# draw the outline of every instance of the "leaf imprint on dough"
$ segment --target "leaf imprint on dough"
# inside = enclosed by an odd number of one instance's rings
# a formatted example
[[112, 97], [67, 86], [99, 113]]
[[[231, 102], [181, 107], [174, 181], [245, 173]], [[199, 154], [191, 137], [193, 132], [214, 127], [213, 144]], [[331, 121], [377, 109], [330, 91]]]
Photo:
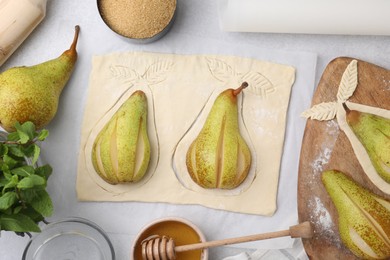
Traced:
[[134, 70], [126, 66], [120, 65], [113, 65], [109, 67], [109, 68], [114, 78], [126, 79], [132, 81], [134, 81], [140, 78], [139, 74]]
[[252, 93], [263, 98], [267, 98], [268, 95], [276, 91], [276, 89], [274, 85], [270, 82], [268, 78], [267, 78], [262, 74], [258, 72], [250, 71], [242, 77], [242, 81], [244, 81], [248, 82], [248, 90]]
[[333, 119], [336, 115], [337, 109], [337, 102], [329, 102], [325, 103], [321, 103], [314, 106], [309, 109], [304, 111], [301, 115], [301, 116], [309, 119], [313, 119], [321, 121]]
[[173, 66], [173, 62], [169, 61], [159, 61], [149, 66], [142, 77], [150, 84], [156, 84], [166, 80], [167, 76], [167, 72], [169, 72]]
[[337, 95], [337, 100], [340, 102], [344, 102], [348, 100], [353, 94], [357, 86], [358, 82], [358, 81], [357, 60], [352, 60], [348, 66], [347, 67], [342, 76]]
[[222, 82], [226, 84], [237, 81], [237, 74], [236, 72], [230, 65], [223, 61], [216, 59], [214, 59], [206, 58], [209, 70], [213, 77]]

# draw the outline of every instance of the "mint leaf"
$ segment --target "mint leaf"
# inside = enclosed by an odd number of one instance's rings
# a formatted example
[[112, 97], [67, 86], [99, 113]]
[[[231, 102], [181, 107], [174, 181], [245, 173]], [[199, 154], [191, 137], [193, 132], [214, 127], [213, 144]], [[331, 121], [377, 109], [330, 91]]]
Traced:
[[17, 161], [11, 157], [7, 155], [4, 155], [3, 158], [4, 164], [5, 162], [8, 166], [10, 170], [11, 169], [15, 167], [17, 165], [18, 161]]
[[28, 208], [23, 208], [20, 212], [20, 214], [27, 216], [35, 222], [38, 222], [44, 220], [44, 218], [41, 214], [36, 211], [31, 207], [26, 207]]
[[32, 164], [35, 165], [39, 157], [40, 153], [40, 147], [38, 145], [34, 144], [34, 151], [33, 155]]
[[5, 144], [0, 143], [0, 156], [3, 156], [8, 153], [8, 146], [4, 145]]
[[0, 178], [0, 187], [3, 187], [8, 184], [9, 181], [4, 178]]
[[35, 174], [36, 174], [46, 179], [46, 181], [51, 174], [52, 172], [52, 167], [50, 165], [46, 164], [47, 165], [44, 165], [35, 169]]
[[18, 214], [23, 208], [23, 206], [18, 206], [14, 208], [13, 213], [14, 214]]
[[17, 175], [12, 175], [9, 179], [6, 185], [4, 186], [3, 191], [4, 192], [8, 189], [15, 188], [17, 186], [19, 179]]
[[16, 129], [19, 136], [19, 137], [18, 141], [22, 144], [26, 144], [30, 139], [29, 135], [25, 132], [23, 128], [20, 124], [20, 123], [17, 122], [15, 125], [15, 129]]
[[31, 201], [35, 199], [36, 194], [36, 190], [34, 189], [23, 189], [25, 190], [20, 190], [20, 196], [21, 200], [22, 200], [26, 203], [30, 204]]
[[19, 141], [20, 137], [19, 139], [19, 135], [18, 132], [12, 132], [7, 135], [7, 140], [12, 142], [16, 142]]
[[46, 184], [46, 180], [40, 176], [38, 175], [31, 175], [27, 177], [25, 177], [21, 180], [19, 182], [17, 185], [17, 188], [22, 189], [29, 189], [34, 187], [37, 186], [45, 185]]
[[26, 145], [22, 147], [24, 153], [26, 157], [33, 157], [34, 155], [34, 145], [36, 144], [32, 144], [28, 145], [26, 147]]
[[9, 146], [9, 154], [13, 155], [17, 157], [24, 158], [25, 155], [22, 149], [22, 147], [18, 146]]
[[33, 140], [36, 134], [36, 130], [35, 125], [30, 121], [26, 121], [28, 122], [23, 123], [21, 126], [23, 130], [23, 132], [29, 136], [29, 140]]
[[37, 138], [39, 141], [43, 141], [47, 138], [49, 134], [48, 130], [44, 129], [38, 134]]
[[3, 170], [3, 174], [6, 180], [10, 180], [12, 177], [13, 176], [8, 168], [8, 167], [7, 165], [3, 165], [2, 170]]
[[1, 229], [10, 231], [21, 232], [39, 232], [41, 231], [37, 224], [30, 218], [29, 217], [19, 213], [20, 214], [14, 215], [2, 214], [2, 216], [0, 212], [0, 223]]
[[15, 124], [15, 130], [16, 128], [18, 135], [19, 133], [19, 140], [21, 144], [25, 144], [29, 141], [34, 139], [36, 133], [35, 132], [35, 126], [32, 122], [28, 121], [21, 125], [18, 123]]
[[16, 168], [12, 169], [11, 172], [12, 174], [21, 176], [22, 177], [26, 177], [35, 173], [34, 167], [27, 165]]
[[12, 206], [16, 201], [17, 200], [17, 196], [15, 192], [7, 192], [1, 196], [0, 199], [0, 210], [6, 210]]
[[35, 199], [30, 202], [31, 205], [37, 212], [46, 217], [51, 215], [53, 211], [53, 205], [49, 195], [46, 191], [47, 190], [40, 189], [42, 190], [37, 190], [34, 198]]

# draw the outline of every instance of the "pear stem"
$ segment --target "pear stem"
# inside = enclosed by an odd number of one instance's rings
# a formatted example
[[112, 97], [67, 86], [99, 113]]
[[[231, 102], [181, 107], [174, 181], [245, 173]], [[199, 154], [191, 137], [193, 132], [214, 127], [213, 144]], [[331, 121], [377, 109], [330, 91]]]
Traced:
[[233, 91], [233, 95], [236, 96], [244, 89], [247, 87], [248, 87], [248, 83], [247, 82], [243, 82], [240, 87], [234, 90]]
[[76, 47], [78, 40], [79, 33], [80, 29], [80, 27], [81, 26], [77, 25], [75, 27], [75, 32], [73, 41], [69, 49], [71, 51], [76, 51]]

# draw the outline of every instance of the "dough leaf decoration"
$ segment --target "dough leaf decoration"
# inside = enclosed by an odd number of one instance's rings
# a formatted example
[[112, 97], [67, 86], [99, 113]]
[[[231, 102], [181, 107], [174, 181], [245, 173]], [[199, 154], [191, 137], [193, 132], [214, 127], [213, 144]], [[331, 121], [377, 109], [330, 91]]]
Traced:
[[218, 80], [226, 84], [230, 82], [236, 82], [237, 80], [237, 74], [236, 72], [230, 65], [223, 61], [216, 59], [207, 59], [207, 63], [211, 74]]
[[210, 72], [213, 76], [213, 77], [227, 85], [238, 84], [244, 82], [248, 82], [249, 86], [248, 91], [262, 98], [266, 98], [270, 94], [276, 91], [275, 86], [271, 83], [269, 79], [259, 72], [251, 71], [244, 73], [239, 72], [234, 70], [232, 66], [223, 61], [216, 59], [207, 59], [207, 62]]
[[326, 102], [315, 105], [311, 108], [301, 113], [301, 116], [310, 119], [319, 120], [321, 121], [330, 120], [336, 117], [337, 111], [338, 106], [348, 101], [348, 100], [353, 94], [356, 89], [358, 83], [358, 79], [357, 60], [352, 60], [347, 67], [343, 74], [340, 82], [338, 91], [337, 96], [337, 101], [331, 102]]
[[126, 82], [133, 83], [138, 80], [140, 79], [140, 75], [134, 70], [126, 66], [118, 65], [113, 65], [109, 67], [109, 68], [113, 77], [126, 80]]
[[356, 60], [352, 60], [344, 72], [340, 83], [337, 95], [337, 100], [342, 103], [348, 100], [353, 94], [356, 88], [358, 83], [357, 62]]
[[129, 67], [122, 65], [113, 65], [109, 67], [113, 77], [116, 78], [125, 80], [126, 83], [130, 83], [131, 86], [135, 84], [135, 82], [144, 83], [148, 85], [154, 85], [162, 82], [166, 80], [167, 76], [167, 72], [171, 70], [174, 64], [169, 61], [159, 61], [154, 63], [147, 67], [142, 75], [135, 70]]
[[274, 85], [263, 75], [261, 73], [257, 72], [250, 71], [242, 77], [242, 81], [246, 81], [249, 85], [248, 90], [249, 91], [254, 94], [263, 98], [265, 98], [270, 94], [276, 91], [276, 89]]
[[313, 119], [321, 121], [331, 120], [331, 119], [335, 118], [337, 111], [337, 102], [328, 102], [326, 103], [322, 103], [318, 104], [307, 110], [302, 113], [301, 116], [302, 116], [309, 119]]
[[173, 63], [169, 61], [159, 61], [149, 66], [143, 76], [142, 76], [150, 85], [159, 83], [165, 81], [167, 77], [167, 72], [169, 72], [173, 66]]

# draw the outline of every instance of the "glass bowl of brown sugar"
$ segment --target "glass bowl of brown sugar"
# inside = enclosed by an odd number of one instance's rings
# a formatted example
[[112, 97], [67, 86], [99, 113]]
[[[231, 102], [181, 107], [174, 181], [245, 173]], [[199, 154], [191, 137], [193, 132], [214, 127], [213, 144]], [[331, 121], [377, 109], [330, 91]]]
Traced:
[[175, 19], [177, 6], [177, 0], [97, 0], [97, 4], [100, 15], [105, 24], [113, 31], [118, 34], [129, 39], [131, 42], [138, 43], [149, 43], [157, 40], [164, 36], [171, 28]]

